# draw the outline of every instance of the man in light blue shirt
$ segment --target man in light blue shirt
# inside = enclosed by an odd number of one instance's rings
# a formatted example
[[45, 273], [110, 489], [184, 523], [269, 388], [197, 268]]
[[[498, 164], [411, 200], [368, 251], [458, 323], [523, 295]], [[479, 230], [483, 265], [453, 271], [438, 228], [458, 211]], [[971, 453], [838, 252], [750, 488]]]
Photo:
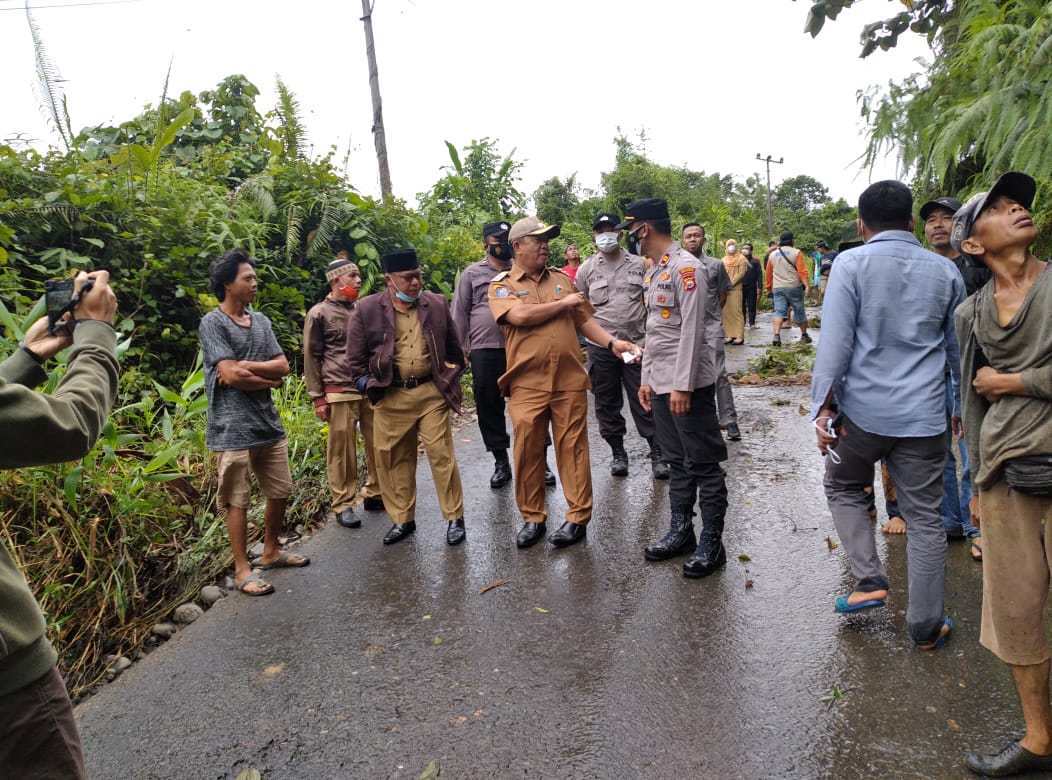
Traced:
[[835, 610], [844, 613], [885, 606], [889, 583], [877, 552], [863, 488], [872, 483], [873, 463], [884, 457], [897, 487], [900, 506], [910, 520], [907, 548], [909, 570], [907, 623], [912, 639], [923, 649], [934, 649], [944, 643], [952, 625], [942, 609], [945, 580], [946, 539], [940, 515], [946, 428], [945, 365], [951, 366], [955, 417], [959, 417], [960, 362], [953, 321], [954, 310], [966, 297], [962, 278], [952, 262], [923, 248], [913, 234], [912, 196], [906, 185], [896, 181], [881, 181], [866, 188], [859, 200], [859, 230], [866, 243], [839, 255], [830, 275], [822, 315], [822, 332], [812, 379], [812, 411], [820, 450], [828, 455], [824, 485], [830, 511], [857, 583], [853, 592], [836, 600]]

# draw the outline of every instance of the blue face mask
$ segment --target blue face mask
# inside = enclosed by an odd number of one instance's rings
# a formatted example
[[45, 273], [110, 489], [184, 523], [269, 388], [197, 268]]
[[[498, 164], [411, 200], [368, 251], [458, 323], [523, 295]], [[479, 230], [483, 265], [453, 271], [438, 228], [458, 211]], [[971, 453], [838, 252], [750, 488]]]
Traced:
[[401, 291], [396, 289], [395, 292], [396, 297], [401, 301], [407, 303], [412, 303], [416, 302], [419, 298], [421, 293], [419, 291], [415, 297], [411, 297], [405, 293]]

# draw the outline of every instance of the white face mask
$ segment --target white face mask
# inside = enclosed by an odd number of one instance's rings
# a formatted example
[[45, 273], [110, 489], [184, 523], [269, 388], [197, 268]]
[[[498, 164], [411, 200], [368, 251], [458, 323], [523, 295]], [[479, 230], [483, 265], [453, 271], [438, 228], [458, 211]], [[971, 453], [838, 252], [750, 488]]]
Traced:
[[605, 232], [595, 235], [595, 243], [600, 252], [613, 252], [618, 246], [618, 232]]
[[737, 251], [737, 246], [734, 244], [728, 244], [727, 246], [727, 250], [729, 254], [735, 254]]

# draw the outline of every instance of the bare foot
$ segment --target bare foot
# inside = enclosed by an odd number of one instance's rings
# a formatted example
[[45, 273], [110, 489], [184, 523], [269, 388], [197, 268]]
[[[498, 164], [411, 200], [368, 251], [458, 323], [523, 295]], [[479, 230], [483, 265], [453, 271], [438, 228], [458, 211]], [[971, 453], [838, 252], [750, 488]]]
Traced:
[[903, 518], [898, 516], [890, 517], [888, 522], [882, 526], [882, 533], [889, 535], [902, 535], [906, 533], [906, 524]]
[[881, 601], [886, 600], [888, 593], [887, 589], [870, 591], [863, 591], [855, 590], [849, 595], [847, 600], [849, 605], [854, 605], [866, 601]]

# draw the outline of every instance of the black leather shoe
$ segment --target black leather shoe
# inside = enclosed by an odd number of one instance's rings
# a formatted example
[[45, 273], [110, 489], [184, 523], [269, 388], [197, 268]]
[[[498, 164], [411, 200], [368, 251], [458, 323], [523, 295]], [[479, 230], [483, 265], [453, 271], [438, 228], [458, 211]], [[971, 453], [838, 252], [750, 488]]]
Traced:
[[544, 479], [546, 486], [555, 486], [557, 482], [555, 474], [551, 471], [546, 462], [545, 466]]
[[741, 441], [742, 437], [740, 430], [736, 422], [730, 422], [727, 427], [727, 433], [729, 441]]
[[546, 523], [536, 523], [526, 522], [520, 530], [516, 538], [516, 543], [519, 548], [527, 548], [532, 546], [542, 539], [546, 532]]
[[465, 526], [463, 518], [455, 520], [448, 523], [446, 539], [448, 545], [453, 546], [458, 545], [464, 541], [466, 536]]
[[614, 450], [612, 454], [612, 459], [610, 468], [610, 472], [612, 476], [624, 477], [629, 475], [629, 464], [627, 452], [622, 449], [620, 450]]
[[507, 461], [496, 461], [495, 468], [490, 480], [490, 487], [493, 489], [498, 489], [508, 484], [512, 479], [512, 473], [510, 465]]
[[989, 777], [1002, 777], [1040, 771], [1045, 772], [1052, 771], [1052, 755], [1036, 755], [1027, 750], [1017, 741], [1013, 741], [998, 754], [984, 754], [970, 753], [966, 755], [965, 763], [968, 769], [977, 774]]
[[668, 463], [663, 461], [657, 460], [659, 461], [652, 461], [652, 471], [654, 479], [665, 481], [669, 480], [670, 476], [670, 468]]
[[683, 566], [683, 575], [689, 578], [702, 578], [710, 575], [726, 564], [727, 559], [725, 546], [721, 543], [715, 553], [707, 549], [703, 551], [697, 549], [694, 554]]
[[381, 497], [365, 497], [363, 504], [363, 508], [367, 511], [384, 511], [385, 507]]
[[361, 519], [356, 516], [351, 508], [347, 507], [336, 514], [337, 522], [342, 526], [348, 528], [357, 528], [361, 526]]
[[401, 541], [414, 533], [416, 529], [415, 521], [411, 521], [393, 524], [392, 528], [387, 532], [383, 538], [383, 544], [387, 545], [394, 544]]
[[566, 520], [558, 530], [548, 537], [548, 541], [554, 546], [559, 548], [569, 546], [583, 540], [586, 536], [586, 529], [585, 525], [573, 523]]

